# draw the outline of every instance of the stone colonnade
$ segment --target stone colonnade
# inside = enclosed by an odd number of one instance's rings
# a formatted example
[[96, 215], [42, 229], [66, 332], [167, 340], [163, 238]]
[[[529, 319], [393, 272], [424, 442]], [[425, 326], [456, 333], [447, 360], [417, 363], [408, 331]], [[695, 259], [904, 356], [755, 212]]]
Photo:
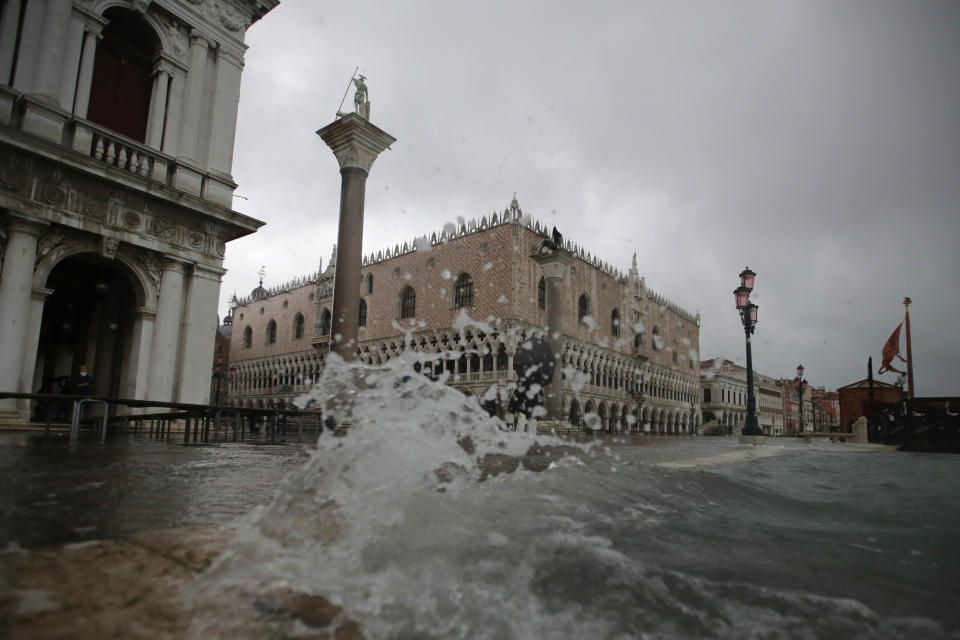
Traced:
[[[620, 432], [637, 431], [668, 434], [695, 433], [703, 420], [699, 409], [690, 407], [700, 395], [697, 378], [645, 363], [639, 365], [632, 357], [565, 337], [563, 355], [562, 414], [573, 429], [584, 427], [584, 414], [592, 413], [597, 416], [599, 430]], [[415, 352], [424, 372], [437, 375], [447, 373], [447, 383], [477, 398], [490, 397], [490, 387], [496, 384], [496, 397], [505, 406], [516, 379], [512, 364], [518, 344], [532, 334], [541, 335], [542, 329], [517, 327], [491, 333], [468, 329], [432, 331], [411, 336], [365, 341], [355, 355], [360, 361], [372, 365], [382, 364], [406, 352]], [[290, 354], [231, 363], [234, 374], [230, 387], [230, 403], [245, 406], [262, 406], [276, 401], [291, 402], [298, 393], [305, 392], [322, 371], [325, 355], [320, 350], [309, 350]], [[636, 394], [641, 390], [648, 395], [638, 418]]]

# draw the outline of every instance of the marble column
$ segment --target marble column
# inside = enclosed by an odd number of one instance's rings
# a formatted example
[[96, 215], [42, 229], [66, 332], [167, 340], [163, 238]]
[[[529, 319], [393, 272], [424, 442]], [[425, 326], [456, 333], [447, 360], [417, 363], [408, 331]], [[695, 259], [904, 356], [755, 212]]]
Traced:
[[[43, 51], [36, 63], [29, 93], [36, 94], [51, 104], [57, 104], [60, 93], [62, 67], [67, 61], [65, 60], [66, 50], [70, 42], [68, 35], [72, 12], [73, 0], [47, 0], [41, 37]], [[59, 105], [69, 110], [69, 105]]]
[[91, 92], [97, 42], [101, 37], [103, 23], [97, 23], [89, 21], [85, 26], [82, 49], [80, 60], [76, 91], [73, 107], [73, 111], [79, 118], [86, 118], [88, 111]]
[[208, 404], [216, 333], [218, 325], [218, 303], [221, 278], [225, 270], [215, 267], [198, 264], [194, 267], [189, 283], [183, 328], [183, 342], [179, 388], [177, 398], [179, 402], [199, 404]]
[[181, 69], [175, 68], [172, 72], [168, 92], [166, 124], [162, 142], [162, 152], [175, 157], [178, 153], [181, 121], [181, 116], [183, 109], [183, 104], [185, 81], [185, 72]]
[[67, 111], [72, 111], [78, 79], [78, 71], [81, 59], [81, 53], [84, 40], [84, 23], [79, 15], [74, 14], [69, 21], [66, 33], [66, 38], [63, 62], [60, 71], [58, 101], [61, 107]]
[[334, 287], [331, 339], [331, 350], [347, 360], [354, 359], [357, 346], [361, 267], [365, 185], [371, 166], [380, 153], [389, 147], [396, 139], [356, 114], [350, 113], [316, 132], [332, 150], [339, 164], [342, 177], [335, 280]]
[[197, 30], [192, 30], [190, 36], [189, 70], [187, 76], [183, 111], [181, 115], [181, 125], [178, 155], [194, 164], [198, 163], [199, 154], [200, 122], [205, 86], [207, 61], [209, 44], [205, 37]]
[[0, 15], [0, 83], [9, 85], [15, 52], [16, 38], [20, 16], [21, 3], [7, 0], [3, 5]]
[[180, 330], [183, 302], [185, 268], [189, 263], [173, 256], [165, 255], [162, 267], [162, 274], [159, 298], [148, 367], [150, 373], [147, 398], [151, 400], [164, 401], [172, 401], [177, 379], [177, 361], [179, 352]]
[[222, 45], [218, 52], [216, 66], [212, 124], [208, 133], [208, 165], [210, 169], [227, 177], [231, 175], [241, 79], [243, 64], [242, 53], [227, 52]]
[[[31, 381], [23, 378], [24, 362], [27, 357], [35, 357], [35, 344], [33, 353], [28, 354], [26, 349], [31, 326], [33, 281], [38, 239], [45, 225], [16, 213], [6, 212], [7, 228], [7, 238], [4, 254], [3, 270], [0, 274], [0, 345], [4, 354], [0, 359], [0, 391], [13, 392], [29, 392], [23, 385]], [[0, 412], [13, 412], [19, 404], [13, 400], [0, 400]]]
[[153, 78], [153, 86], [149, 111], [146, 140], [146, 145], [159, 150], [162, 145], [164, 124], [167, 106], [167, 96], [171, 70], [161, 63], [156, 67]]
[[542, 267], [545, 283], [545, 305], [547, 325], [546, 339], [553, 352], [556, 364], [553, 380], [544, 389], [546, 419], [559, 422], [565, 420], [562, 407], [562, 358], [564, 349], [562, 316], [563, 310], [562, 293], [564, 276], [569, 265], [573, 260], [572, 254], [561, 248], [553, 250], [544, 248], [542, 253], [537, 253], [532, 257]]

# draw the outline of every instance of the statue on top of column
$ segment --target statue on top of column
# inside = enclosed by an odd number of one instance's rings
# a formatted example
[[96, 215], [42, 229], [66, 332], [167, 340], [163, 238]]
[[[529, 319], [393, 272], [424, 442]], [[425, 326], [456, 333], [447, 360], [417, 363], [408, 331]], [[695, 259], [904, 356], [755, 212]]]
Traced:
[[355, 112], [364, 119], [369, 120], [370, 110], [370, 103], [368, 97], [368, 90], [364, 81], [366, 77], [361, 74], [353, 80], [356, 90], [354, 97], [354, 102]]

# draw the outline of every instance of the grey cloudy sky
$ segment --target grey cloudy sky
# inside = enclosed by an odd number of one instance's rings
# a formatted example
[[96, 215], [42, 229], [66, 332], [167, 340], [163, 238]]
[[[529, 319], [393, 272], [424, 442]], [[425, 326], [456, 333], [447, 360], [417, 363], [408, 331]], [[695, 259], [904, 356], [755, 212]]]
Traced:
[[960, 215], [960, 6], [952, 0], [592, 2], [426, 1], [338, 3], [286, 0], [249, 30], [234, 162], [238, 210], [268, 223], [261, 231], [228, 246], [221, 309], [232, 292], [244, 295], [256, 286], [258, 266], [267, 265], [266, 287], [326, 266], [336, 235], [340, 180], [336, 160], [314, 131], [332, 121], [355, 65], [367, 76], [374, 122], [399, 140], [376, 161], [367, 184], [364, 251], [368, 253], [441, 228], [444, 223], [504, 210], [515, 192], [524, 210], [625, 271], [635, 250], [648, 286], [684, 307], [702, 313], [701, 356], [744, 360], [743, 334], [731, 295], [745, 264], [759, 273], [754, 298], [760, 309], [754, 352], [755, 368], [768, 376], [791, 376], [802, 361], [812, 384], [835, 388], [865, 377], [868, 354], [879, 364], [880, 347], [903, 317], [902, 298], [909, 295], [918, 395], [958, 395], [955, 372], [960, 355], [957, 333]]

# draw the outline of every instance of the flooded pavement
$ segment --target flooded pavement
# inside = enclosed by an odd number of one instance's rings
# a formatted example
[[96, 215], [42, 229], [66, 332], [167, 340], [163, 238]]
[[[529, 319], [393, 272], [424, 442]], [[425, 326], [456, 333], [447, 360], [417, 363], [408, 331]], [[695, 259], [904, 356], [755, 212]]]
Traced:
[[228, 524], [254, 507], [269, 502], [279, 481], [292, 469], [303, 463], [309, 455], [305, 445], [275, 445], [225, 444], [210, 446], [185, 446], [169, 441], [121, 436], [102, 444], [92, 437], [71, 445], [65, 435], [49, 437], [22, 434], [0, 434], [0, 548], [37, 548], [101, 539], [117, 540], [145, 530]]
[[904, 454], [883, 447], [785, 441], [753, 448], [730, 438], [613, 438], [560, 458], [549, 455], [553, 441], [513, 472], [488, 477], [464, 450], [462, 434], [470, 431], [478, 453], [527, 451], [534, 439], [500, 432], [458, 406], [387, 428], [363, 426], [344, 438], [321, 438], [320, 447], [253, 445], [194, 447], [136, 438], [78, 444], [0, 437], [0, 479], [4, 483], [0, 550], [0, 638], [43, 640], [57, 638], [340, 638], [812, 638], [957, 638], [960, 626], [956, 610], [959, 522], [952, 494], [960, 473], [953, 456]]

